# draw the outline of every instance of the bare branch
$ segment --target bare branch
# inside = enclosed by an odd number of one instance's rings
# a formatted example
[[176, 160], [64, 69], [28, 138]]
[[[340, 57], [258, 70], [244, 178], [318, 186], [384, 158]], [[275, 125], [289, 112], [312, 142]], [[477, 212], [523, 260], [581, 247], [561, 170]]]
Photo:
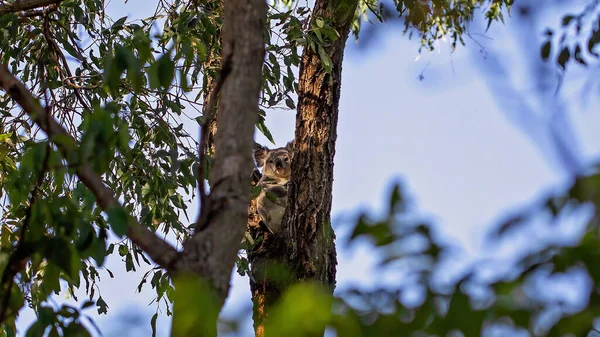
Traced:
[[207, 205], [208, 200], [204, 185], [205, 167], [206, 161], [205, 157], [207, 152], [209, 129], [213, 119], [214, 109], [219, 93], [224, 82], [231, 70], [231, 58], [229, 57], [224, 59], [222, 69], [218, 79], [210, 95], [204, 114], [204, 118], [201, 129], [201, 135], [199, 149], [200, 163], [198, 167], [198, 173], [197, 182], [199, 186], [201, 209], [196, 225], [195, 229], [196, 233], [206, 227], [208, 218], [208, 210], [211, 208]]
[[41, 17], [45, 16], [50, 13], [55, 11], [58, 9], [58, 5], [56, 3], [55, 5], [51, 5], [43, 9], [37, 10], [31, 10], [23, 11], [18, 15], [23, 18]]
[[4, 4], [0, 5], [0, 15], [22, 11], [24, 11], [46, 6], [57, 4], [64, 0], [19, 0], [13, 3]]
[[[0, 85], [23, 109], [32, 119], [54, 142], [67, 161], [73, 161], [73, 155], [77, 149], [76, 140], [53, 118], [47, 112], [31, 94], [24, 85], [13, 76], [4, 65], [0, 63]], [[136, 219], [130, 218], [127, 235], [132, 242], [137, 245], [162, 267], [169, 270], [178, 257], [177, 251], [148, 228], [143, 226]], [[100, 207], [105, 211], [116, 205], [121, 207], [112, 190], [106, 186], [98, 174], [86, 163], [81, 163], [75, 167], [79, 178], [94, 194]], [[57, 136], [63, 140], [56, 142]]]

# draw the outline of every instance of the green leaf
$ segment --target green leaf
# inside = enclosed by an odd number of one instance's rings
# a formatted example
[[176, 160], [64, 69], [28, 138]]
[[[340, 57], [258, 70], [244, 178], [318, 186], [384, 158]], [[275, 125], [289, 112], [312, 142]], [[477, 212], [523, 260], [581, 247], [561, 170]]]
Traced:
[[151, 77], [150, 83], [151, 87], [156, 88], [162, 87], [163, 88], [169, 88], [174, 78], [175, 74], [175, 64], [171, 59], [169, 53], [164, 53], [155, 63], [150, 66], [149, 72], [151, 73]]
[[358, 220], [352, 233], [349, 239], [351, 241], [358, 237], [363, 236], [369, 237], [374, 240], [377, 246], [384, 246], [394, 242], [394, 237], [390, 227], [390, 223], [386, 221], [371, 223], [367, 221], [364, 215], [361, 215]]
[[258, 129], [271, 143], [275, 145], [275, 142], [272, 136], [272, 135], [267, 127], [264, 123], [264, 121], [259, 121], [256, 125]]
[[186, 92], [190, 92], [191, 90], [187, 77], [187, 74], [182, 71], [184, 70], [181, 70], [180, 73], [180, 85], [183, 91]]
[[156, 337], [156, 322], [158, 317], [158, 313], [156, 313], [152, 316], [151, 320], [152, 336], [152, 337]]
[[145, 64], [148, 60], [151, 55], [151, 41], [149, 37], [140, 29], [135, 31], [134, 36], [132, 43], [136, 48], [138, 52], [138, 55], [141, 65]]
[[187, 207], [181, 195], [180, 194], [176, 194], [174, 195], [173, 195], [169, 198], [175, 207], [182, 209], [186, 209]]
[[97, 266], [102, 266], [105, 259], [107, 255], [106, 242], [106, 240], [102, 238], [97, 238], [93, 240], [92, 247], [91, 256], [96, 262]]
[[101, 295], [96, 302], [96, 303], [98, 314], [107, 314], [108, 306], [107, 304], [103, 299]]
[[260, 185], [256, 185], [252, 190], [252, 199], [253, 199], [257, 198], [260, 194], [262, 190], [262, 186]]
[[[282, 296], [280, 300], [269, 312], [269, 317], [266, 321], [265, 331], [270, 331], [269, 336], [314, 336], [322, 334], [322, 331], [332, 322], [332, 314], [331, 310], [333, 299], [324, 286], [314, 283], [299, 283], [290, 287]], [[304, 323], [299, 325], [289, 324], [289, 322], [299, 322], [300, 320]], [[376, 336], [394, 335], [395, 334], [372, 334]]]
[[322, 28], [324, 27], [324, 20], [321, 18], [316, 18], [315, 20], [317, 27]]
[[560, 54], [559, 55], [557, 61], [560, 66], [565, 70], [566, 64], [569, 60], [571, 55], [568, 47], [564, 47]]
[[82, 252], [88, 249], [92, 245], [95, 238], [95, 233], [93, 229], [88, 225], [83, 225], [85, 226], [80, 226], [79, 231], [79, 235], [75, 244], [76, 249], [80, 252]]
[[548, 41], [544, 43], [541, 49], [541, 56], [544, 61], [547, 60], [550, 54], [551, 50], [551, 41]]
[[216, 323], [219, 311], [219, 302], [213, 288], [208, 285], [210, 284], [196, 275], [184, 274], [179, 274], [173, 278], [173, 282], [175, 290], [173, 296], [173, 311], [172, 330], [171, 337], [204, 336], [216, 336]]
[[401, 186], [399, 184], [395, 184], [392, 190], [392, 192], [390, 198], [390, 209], [389, 207], [390, 214], [394, 214], [396, 212], [400, 212], [404, 210], [404, 202], [401, 190]]
[[576, 17], [573, 15], [567, 15], [562, 18], [562, 26], [565, 27]]
[[94, 305], [96, 303], [92, 302], [94, 301], [88, 300], [84, 302], [81, 308], [84, 309], [85, 309]]
[[286, 98], [285, 102], [287, 106], [291, 109], [295, 109], [296, 107], [293, 100], [292, 99], [288, 97], [289, 98]]
[[123, 16], [125, 17], [122, 17], [116, 21], [115, 22], [112, 26], [111, 28], [113, 31], [117, 31], [123, 28], [123, 24], [124, 24], [127, 18], [127, 16]]
[[48, 264], [44, 270], [42, 287], [44, 291], [48, 295], [53, 292], [58, 292], [60, 289], [60, 270], [58, 266], [54, 264]]
[[52, 237], [47, 240], [45, 244], [45, 254], [48, 260], [60, 268], [64, 273], [70, 277], [74, 276], [75, 273], [79, 273], [79, 270], [75, 270], [72, 262], [74, 258], [77, 259], [79, 258], [73, 254], [72, 246], [63, 239], [59, 237]]
[[41, 322], [37, 320], [29, 327], [25, 335], [25, 337], [43, 337], [45, 332], [46, 326], [43, 326]]
[[121, 238], [127, 234], [128, 228], [128, 224], [129, 216], [121, 206], [117, 204], [113, 204], [106, 212], [108, 217], [108, 221], [112, 229], [117, 236]]
[[128, 254], [129, 250], [126, 244], [120, 244], [118, 250], [119, 255], [122, 257]]
[[327, 73], [330, 73], [332, 70], [332, 65], [333, 67], [332, 61], [330, 57], [326, 52], [323, 47], [319, 45], [318, 48], [318, 53], [320, 57], [322, 63]]
[[48, 337], [60, 337], [60, 333], [59, 335], [58, 328], [56, 326], [52, 326], [52, 327], [49, 333]]
[[151, 284], [152, 288], [157, 288], [155, 287], [159, 286], [162, 275], [162, 271], [158, 270], [159, 271], [156, 271], [151, 280]]
[[449, 305], [448, 312], [445, 320], [447, 324], [462, 331], [465, 336], [480, 336], [482, 328], [485, 314], [480, 311], [473, 311], [470, 304], [469, 297], [460, 291], [461, 290], [457, 287], [452, 295]]
[[127, 253], [125, 263], [126, 261], [126, 271], [135, 271], [135, 267], [133, 262], [133, 258], [131, 254], [132, 253]]
[[120, 73], [129, 68], [130, 63], [136, 58], [133, 54], [129, 49], [124, 47], [121, 45], [116, 45], [113, 63], [114, 62]]

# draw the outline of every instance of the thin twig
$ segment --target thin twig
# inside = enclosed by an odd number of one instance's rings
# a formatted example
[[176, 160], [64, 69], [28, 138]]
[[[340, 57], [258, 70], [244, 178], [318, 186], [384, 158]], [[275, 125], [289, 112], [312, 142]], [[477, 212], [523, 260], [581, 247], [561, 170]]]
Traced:
[[[57, 58], [57, 65], [59, 65], [62, 61], [62, 65], [67, 75], [66, 77], [62, 71], [58, 71], [62, 81], [64, 82], [65, 78], [71, 78], [74, 76], [71, 72], [67, 61], [59, 46], [55, 41], [50, 31], [50, 26], [48, 17], [44, 17], [43, 28], [43, 34], [45, 38], [48, 43], [51, 50], [53, 50]], [[78, 87], [72, 87], [76, 98], [81, 104], [85, 110], [91, 111], [91, 108], [83, 98]]]

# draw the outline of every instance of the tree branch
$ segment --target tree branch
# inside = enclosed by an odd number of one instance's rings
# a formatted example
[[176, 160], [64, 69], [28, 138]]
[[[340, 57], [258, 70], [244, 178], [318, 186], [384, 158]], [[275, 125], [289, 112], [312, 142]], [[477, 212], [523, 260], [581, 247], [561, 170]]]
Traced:
[[266, 1], [262, 0], [235, 0], [224, 2], [224, 23], [222, 31], [223, 50], [222, 55], [222, 70], [220, 77], [224, 79], [219, 94], [217, 129], [215, 140], [216, 151], [210, 174], [211, 191], [207, 198], [206, 220], [202, 230], [197, 232], [184, 243], [184, 252], [178, 261], [175, 269], [179, 272], [189, 272], [204, 277], [216, 290], [222, 305], [229, 291], [231, 274], [246, 226], [250, 196], [252, 160], [253, 140], [255, 125], [258, 119], [258, 104], [262, 80], [262, 68], [265, 52]]
[[199, 232], [206, 227], [210, 208], [208, 205], [208, 200], [204, 185], [205, 175], [206, 155], [208, 151], [208, 139], [210, 126], [213, 120], [214, 110], [219, 93], [225, 80], [231, 71], [231, 58], [229, 57], [224, 59], [221, 71], [209, 98], [203, 115], [204, 119], [202, 123], [199, 148], [200, 163], [198, 167], [198, 173], [197, 182], [199, 186], [201, 209], [197, 221], [196, 220], [195, 232]]
[[[5, 65], [0, 64], [0, 88], [4, 89], [23, 109], [32, 119], [49, 137], [56, 145], [66, 160], [71, 164], [73, 156], [77, 149], [76, 140], [53, 118], [47, 112], [31, 94], [28, 89], [9, 72]], [[145, 252], [158, 264], [169, 271], [179, 255], [177, 251], [148, 228], [141, 225], [137, 220], [132, 217], [129, 223], [127, 235], [132, 242], [138, 246]], [[76, 165], [76, 172], [79, 178], [94, 194], [100, 207], [105, 211], [114, 206], [122, 207], [114, 195], [112, 190], [106, 186], [100, 177], [86, 162]]]
[[22, 11], [24, 11], [59, 3], [64, 0], [19, 0], [13, 3], [4, 4], [0, 5], [0, 15]]

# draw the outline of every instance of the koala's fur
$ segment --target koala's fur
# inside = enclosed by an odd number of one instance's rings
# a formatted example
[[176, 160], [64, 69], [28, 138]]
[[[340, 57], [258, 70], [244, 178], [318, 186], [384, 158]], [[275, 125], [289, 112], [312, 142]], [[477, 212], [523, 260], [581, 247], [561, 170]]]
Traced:
[[259, 168], [263, 167], [262, 172], [262, 176], [258, 183], [262, 189], [257, 199], [257, 205], [258, 213], [264, 224], [271, 233], [279, 232], [287, 201], [288, 183], [290, 179], [293, 141], [283, 147], [274, 149], [270, 149], [262, 147], [254, 151], [254, 157]]

